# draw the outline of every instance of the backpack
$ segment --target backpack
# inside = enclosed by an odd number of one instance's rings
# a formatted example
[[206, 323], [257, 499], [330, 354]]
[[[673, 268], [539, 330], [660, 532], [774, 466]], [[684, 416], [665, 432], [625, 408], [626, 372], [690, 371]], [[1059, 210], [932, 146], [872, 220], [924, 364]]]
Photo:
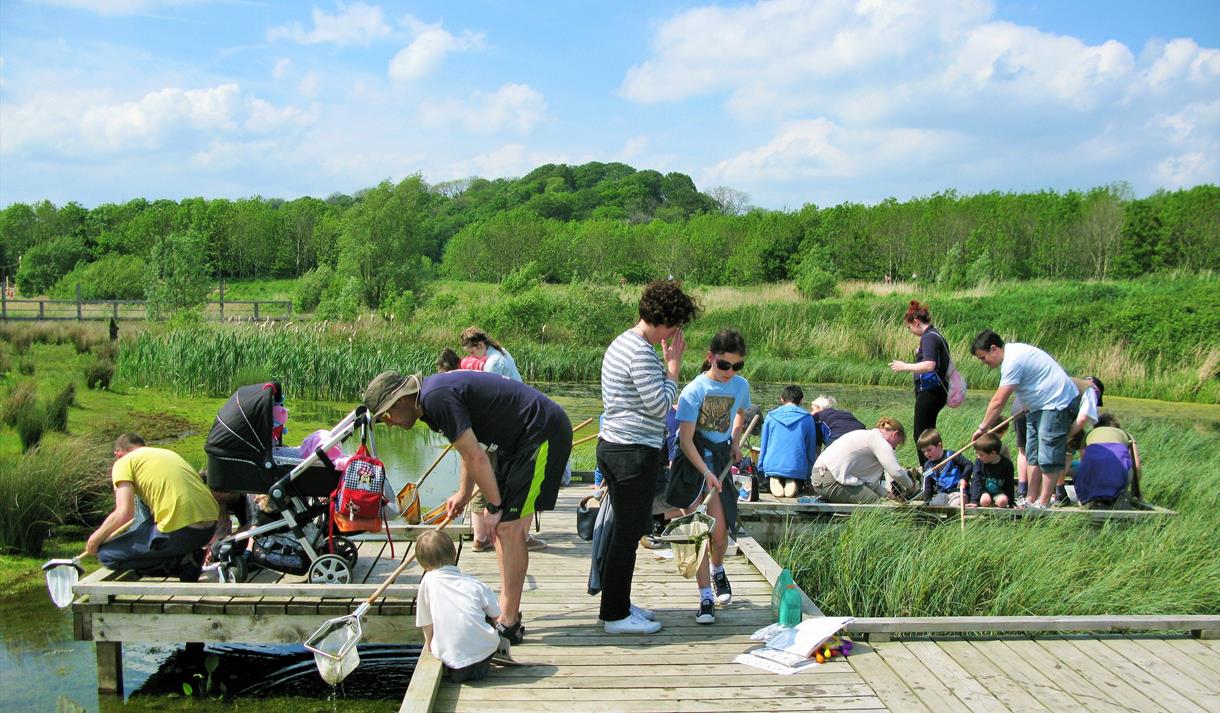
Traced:
[[331, 497], [332, 525], [341, 532], [348, 533], [363, 531], [380, 532], [384, 519], [383, 506], [387, 503], [384, 493], [386, 479], [384, 464], [370, 454], [363, 443], [355, 454], [348, 462], [342, 479]]
[[967, 383], [965, 379], [956, 367], [948, 343], [938, 330], [936, 333], [944, 345], [947, 357], [949, 361], [947, 371], [948, 382], [945, 386], [948, 394], [946, 404], [949, 408], [958, 408], [964, 403], [967, 389]]

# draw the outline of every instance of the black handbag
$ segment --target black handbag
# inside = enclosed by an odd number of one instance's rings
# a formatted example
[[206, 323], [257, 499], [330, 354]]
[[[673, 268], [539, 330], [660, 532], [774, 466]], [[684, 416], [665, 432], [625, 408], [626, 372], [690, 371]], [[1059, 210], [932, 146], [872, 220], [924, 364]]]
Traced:
[[[589, 541], [593, 541], [595, 524], [600, 508], [600, 500], [596, 494], [592, 494], [582, 499], [579, 504], [576, 512], [577, 526], [577, 534], [582, 540]], [[593, 500], [596, 504], [589, 507], [589, 500]]]

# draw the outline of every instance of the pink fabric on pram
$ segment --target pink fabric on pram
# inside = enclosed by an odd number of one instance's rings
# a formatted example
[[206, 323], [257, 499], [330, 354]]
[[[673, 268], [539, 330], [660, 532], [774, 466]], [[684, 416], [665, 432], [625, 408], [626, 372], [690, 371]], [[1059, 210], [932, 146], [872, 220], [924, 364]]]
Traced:
[[[305, 438], [300, 448], [301, 457], [306, 458], [325, 442], [333, 436], [328, 429], [319, 429]], [[325, 452], [334, 464], [336, 470], [344, 472], [349, 457], [344, 455], [338, 444]]]

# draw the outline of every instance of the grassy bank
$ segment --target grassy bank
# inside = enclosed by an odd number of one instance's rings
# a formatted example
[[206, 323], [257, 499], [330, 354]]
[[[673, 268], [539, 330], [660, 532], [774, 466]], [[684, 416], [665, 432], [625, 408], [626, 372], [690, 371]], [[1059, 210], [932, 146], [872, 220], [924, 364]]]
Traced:
[[[1220, 439], [1216, 422], [1126, 417], [1123, 424], [1137, 439], [1145, 464], [1144, 495], [1154, 503], [1179, 511], [1179, 516], [1128, 523], [1117, 521], [1098, 527], [1076, 518], [1041, 518], [1011, 522], [983, 519], [969, 521], [963, 534], [956, 522], [931, 526], [908, 514], [880, 513], [854, 515], [844, 523], [797, 525], [775, 551], [776, 560], [793, 570], [797, 580], [824, 611], [842, 616], [897, 616], [1169, 614], [1206, 614], [1220, 610], [1220, 562], [1214, 554], [1220, 546], [1216, 512], [1220, 502]], [[939, 419], [951, 445], [963, 442], [978, 415], [973, 411], [967, 414], [948, 412]]]
[[[968, 342], [983, 328], [993, 328], [1010, 341], [1024, 341], [1047, 349], [1073, 375], [1096, 374], [1104, 380], [1110, 394], [1216, 404], [1220, 399], [1220, 346], [1212, 336], [1220, 331], [1220, 280], [1204, 275], [1101, 283], [1004, 283], [963, 291], [922, 290], [910, 286], [842, 285], [843, 296], [817, 302], [802, 301], [789, 286], [695, 289], [707, 311], [688, 331], [689, 349], [684, 374], [694, 374], [710, 336], [720, 327], [737, 327], [750, 345], [749, 374], [753, 380], [892, 385], [909, 384], [909, 377], [890, 372], [886, 365], [893, 359], [911, 360], [917, 342], [900, 324], [908, 298], [930, 302], [934, 319], [949, 340], [958, 365], [974, 389], [994, 389], [999, 377], [968, 355]], [[630, 324], [638, 287], [616, 290], [583, 285], [534, 287], [511, 295], [487, 284], [445, 282], [435, 285], [429, 297], [411, 314], [388, 321], [372, 314], [350, 322], [233, 327], [215, 325], [143, 330], [119, 357], [118, 368], [128, 383], [169, 389], [179, 393], [218, 396], [230, 392], [248, 369], [280, 375], [294, 395], [333, 400], [354, 400], [371, 376], [386, 368], [431, 372], [440, 349], [454, 346], [463, 327], [477, 323], [510, 348], [528, 381], [596, 381], [605, 344]]]

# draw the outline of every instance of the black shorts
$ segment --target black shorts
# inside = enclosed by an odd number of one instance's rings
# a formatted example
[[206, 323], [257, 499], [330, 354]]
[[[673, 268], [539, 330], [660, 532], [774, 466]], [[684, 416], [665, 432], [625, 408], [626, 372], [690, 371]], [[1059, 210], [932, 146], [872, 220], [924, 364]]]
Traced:
[[572, 434], [570, 422], [565, 415], [550, 420], [538, 445], [527, 447], [507, 457], [501, 452], [495, 473], [504, 509], [500, 522], [508, 522], [531, 517], [535, 512], [554, 509], [563, 474], [572, 449]]
[[1017, 446], [1020, 451], [1025, 451], [1027, 440], [1027, 417], [1024, 411], [1013, 418], [1013, 428], [1016, 434], [1016, 440]]

